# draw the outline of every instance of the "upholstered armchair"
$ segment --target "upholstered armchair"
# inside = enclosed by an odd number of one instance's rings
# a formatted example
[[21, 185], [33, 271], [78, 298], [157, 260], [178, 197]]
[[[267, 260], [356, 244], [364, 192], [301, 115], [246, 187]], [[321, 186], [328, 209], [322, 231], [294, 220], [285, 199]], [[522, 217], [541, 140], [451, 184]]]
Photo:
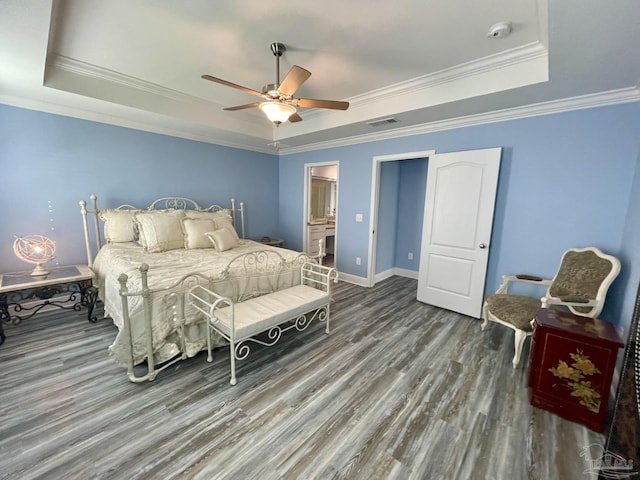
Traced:
[[[483, 306], [483, 321], [481, 327], [483, 331], [491, 320], [514, 330], [515, 334], [515, 353], [512, 361], [514, 369], [518, 366], [524, 342], [532, 333], [532, 323], [539, 308], [566, 308], [578, 315], [595, 318], [601, 313], [609, 287], [620, 271], [620, 263], [618, 259], [606, 254], [594, 247], [570, 249], [564, 253], [559, 269], [552, 281], [529, 275], [504, 275], [502, 284], [494, 294], [487, 297]], [[541, 299], [523, 295], [514, 295], [507, 293], [511, 282], [522, 282], [547, 286], [547, 292]]]

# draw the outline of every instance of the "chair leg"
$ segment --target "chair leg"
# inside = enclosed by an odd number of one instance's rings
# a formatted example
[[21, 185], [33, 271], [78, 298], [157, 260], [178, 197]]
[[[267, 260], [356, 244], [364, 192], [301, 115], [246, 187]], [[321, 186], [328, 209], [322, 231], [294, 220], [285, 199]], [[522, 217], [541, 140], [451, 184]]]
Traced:
[[512, 361], [513, 365], [513, 368], [517, 368], [519, 363], [524, 343], [527, 336], [527, 333], [521, 330], [515, 330], [515, 353]]
[[482, 318], [483, 320], [481, 324], [481, 330], [484, 331], [488, 324], [488, 321], [487, 302], [484, 302], [482, 310]]

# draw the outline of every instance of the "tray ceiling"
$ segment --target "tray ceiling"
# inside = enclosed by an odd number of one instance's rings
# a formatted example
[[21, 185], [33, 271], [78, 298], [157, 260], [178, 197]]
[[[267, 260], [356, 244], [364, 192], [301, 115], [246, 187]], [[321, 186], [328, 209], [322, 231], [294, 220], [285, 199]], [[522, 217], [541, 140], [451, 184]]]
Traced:
[[[215, 2], [156, 0], [55, 0], [5, 0], [0, 6], [0, 102], [119, 125], [259, 151], [273, 152], [272, 142], [279, 142], [283, 153], [474, 123], [595, 105], [637, 100], [640, 75], [640, 7], [634, 0], [565, 0], [547, 5], [546, 0], [494, 0], [488, 3], [453, 0], [375, 2], [358, 0], [317, 2], [248, 0]], [[222, 108], [256, 101], [254, 96], [201, 79], [205, 73], [257, 90], [275, 81], [275, 59], [268, 47], [275, 40], [288, 46], [281, 60], [281, 78], [294, 63], [312, 72], [295, 96], [350, 101], [347, 112], [299, 108], [302, 122], [274, 127], [257, 108], [229, 113]], [[490, 27], [500, 21], [512, 22], [512, 34], [502, 38], [486, 38]], [[371, 121], [392, 117], [397, 121], [372, 126]]]

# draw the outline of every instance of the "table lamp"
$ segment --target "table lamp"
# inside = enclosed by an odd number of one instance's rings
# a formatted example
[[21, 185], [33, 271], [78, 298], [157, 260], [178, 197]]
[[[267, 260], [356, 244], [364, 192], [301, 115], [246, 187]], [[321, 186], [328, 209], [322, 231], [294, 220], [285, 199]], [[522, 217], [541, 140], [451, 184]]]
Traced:
[[18, 258], [26, 262], [31, 263], [36, 265], [34, 269], [30, 274], [32, 276], [42, 276], [50, 273], [41, 265], [55, 258], [55, 252], [56, 246], [54, 241], [44, 236], [38, 235], [26, 235], [17, 237], [13, 245], [14, 252]]

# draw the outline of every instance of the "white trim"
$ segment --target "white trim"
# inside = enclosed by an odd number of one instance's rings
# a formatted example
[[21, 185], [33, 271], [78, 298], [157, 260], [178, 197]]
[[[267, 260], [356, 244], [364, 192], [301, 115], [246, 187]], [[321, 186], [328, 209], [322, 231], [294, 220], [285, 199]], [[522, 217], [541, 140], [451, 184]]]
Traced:
[[191, 95], [131, 76], [112, 70], [59, 54], [52, 53], [48, 55], [47, 66], [77, 75], [85, 77], [92, 78], [122, 86], [142, 92], [149, 93], [170, 99], [182, 102], [196, 104], [209, 104], [211, 108], [222, 108], [222, 105], [212, 101]]
[[394, 271], [394, 275], [397, 276], [408, 278], [416, 280], [418, 279], [419, 273], [418, 271], [400, 268], [397, 267], [393, 269]]
[[274, 154], [273, 148], [269, 145], [261, 146], [250, 145], [244, 142], [235, 141], [229, 141], [229, 132], [209, 128], [210, 135], [205, 135], [186, 130], [167, 127], [156, 124], [90, 110], [38, 100], [4, 95], [0, 95], [0, 104], [6, 105], [52, 114], [110, 125], [152, 133], [190, 140], [226, 147], [269, 154]]
[[467, 77], [471, 77], [484, 72], [499, 70], [518, 64], [531, 62], [541, 58], [548, 59], [548, 50], [539, 42], [535, 42], [480, 58], [432, 73], [367, 92], [363, 94], [354, 96], [348, 99], [351, 105], [356, 107], [380, 101], [381, 98], [397, 97], [402, 95], [411, 94], [419, 90], [428, 89], [438, 85], [451, 83]]
[[[379, 132], [308, 144], [292, 148], [280, 142], [280, 150], [274, 153], [279, 156], [353, 145], [453, 129], [532, 117], [615, 105], [640, 101], [640, 86], [631, 87], [527, 105], [410, 126], [392, 129]], [[0, 95], [0, 104], [7, 105], [127, 128], [233, 148], [270, 154], [274, 154], [273, 148], [268, 145], [260, 146], [230, 141], [228, 132], [215, 132], [211, 130], [211, 136], [158, 125], [143, 121], [137, 121], [123, 117], [35, 99], [29, 99], [8, 95]]]
[[370, 220], [368, 250], [368, 257], [367, 279], [370, 287], [375, 284], [375, 251], [377, 244], [377, 236], [373, 234], [377, 229], [380, 174], [381, 162], [421, 158], [427, 158], [435, 154], [435, 150], [418, 151], [383, 155], [373, 157], [372, 162], [371, 197], [369, 216]]
[[302, 146], [283, 149], [278, 153], [282, 156], [286, 155], [330, 148], [339, 147], [416, 135], [459, 128], [539, 116], [614, 105], [640, 101], [640, 86], [635, 86], [606, 92], [602, 92], [563, 99], [510, 108], [484, 113], [471, 115], [405, 127], [397, 128], [374, 133], [309, 144]]
[[383, 272], [375, 274], [373, 283], [376, 284], [389, 278], [393, 276], [394, 274], [394, 267]]
[[351, 274], [340, 272], [339, 275], [339, 281], [343, 282], [342, 281], [364, 287], [369, 287], [368, 280], [367, 278]]
[[396, 276], [418, 280], [418, 271], [394, 267], [383, 272], [379, 273], [374, 276], [374, 284], [376, 284], [391, 277]]

